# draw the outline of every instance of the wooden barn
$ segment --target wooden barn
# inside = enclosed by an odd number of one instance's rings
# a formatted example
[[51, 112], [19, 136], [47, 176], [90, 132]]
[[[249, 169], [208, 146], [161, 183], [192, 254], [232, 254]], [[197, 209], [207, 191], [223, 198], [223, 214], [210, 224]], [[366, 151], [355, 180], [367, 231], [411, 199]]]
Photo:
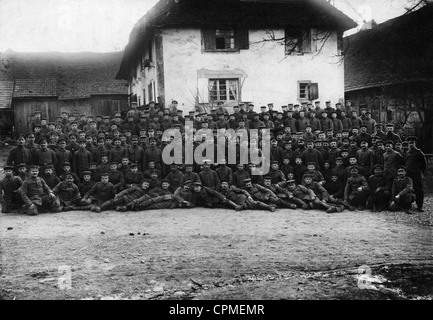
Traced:
[[18, 53], [9, 50], [0, 55], [0, 120], [4, 134], [12, 130], [13, 125], [18, 132], [27, 132], [34, 113], [37, 110], [42, 112], [42, 117], [46, 117], [49, 122], [53, 122], [63, 111], [80, 115], [112, 115], [118, 111], [128, 110], [128, 89], [126, 81], [115, 79], [124, 52], [104, 53], [92, 53], [88, 52], [76, 53], [62, 53], [58, 52], [42, 53]]

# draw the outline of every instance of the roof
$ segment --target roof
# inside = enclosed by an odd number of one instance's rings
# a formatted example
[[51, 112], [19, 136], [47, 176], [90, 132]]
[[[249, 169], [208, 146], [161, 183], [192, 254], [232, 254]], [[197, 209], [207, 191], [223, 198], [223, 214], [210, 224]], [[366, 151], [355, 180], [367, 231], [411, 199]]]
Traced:
[[14, 85], [13, 81], [2, 80], [4, 81], [0, 81], [0, 108], [10, 108], [11, 106], [11, 102], [13, 94]]
[[363, 89], [418, 81], [433, 81], [433, 35], [433, 5], [427, 5], [421, 9], [387, 21], [370, 30], [361, 31], [344, 39], [345, 51], [345, 88], [346, 92]]
[[120, 69], [116, 77], [118, 79], [128, 79], [131, 64], [144, 43], [146, 37], [153, 28], [176, 27], [180, 28], [227, 26], [253, 29], [280, 28], [291, 26], [332, 27], [344, 31], [356, 27], [356, 23], [346, 15], [324, 0], [161, 0], [146, 13], [135, 25], [129, 36], [129, 42], [125, 49]]
[[115, 76], [122, 58], [123, 52], [101, 53], [84, 52], [76, 53], [49, 52], [45, 53], [23, 53], [8, 51], [0, 55], [0, 80], [15, 81], [15, 88], [13, 96], [17, 98], [34, 97], [57, 97], [61, 99], [74, 99], [85, 98], [95, 95], [127, 94], [127, 82], [122, 80], [116, 80]]
[[47, 79], [16, 79], [15, 84], [14, 97], [57, 97], [57, 83], [56, 79], [49, 78]]

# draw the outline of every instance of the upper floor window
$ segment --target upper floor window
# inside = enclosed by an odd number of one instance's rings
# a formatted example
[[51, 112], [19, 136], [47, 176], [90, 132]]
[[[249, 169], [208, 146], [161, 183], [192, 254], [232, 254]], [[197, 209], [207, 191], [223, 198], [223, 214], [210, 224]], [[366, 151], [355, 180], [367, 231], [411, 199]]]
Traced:
[[293, 55], [307, 53], [312, 53], [311, 44], [311, 30], [309, 29], [303, 30], [299, 28], [293, 27], [286, 27], [285, 30], [285, 51], [286, 55]]
[[206, 52], [235, 51], [245, 49], [249, 49], [249, 41], [248, 30], [244, 29], [236, 29], [226, 28], [224, 29], [202, 29], [202, 50]]

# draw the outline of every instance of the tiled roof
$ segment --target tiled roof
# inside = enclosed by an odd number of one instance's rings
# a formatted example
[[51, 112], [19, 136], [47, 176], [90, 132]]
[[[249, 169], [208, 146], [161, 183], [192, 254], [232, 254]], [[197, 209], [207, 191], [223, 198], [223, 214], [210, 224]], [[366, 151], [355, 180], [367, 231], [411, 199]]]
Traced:
[[14, 97], [53, 97], [57, 96], [57, 79], [16, 79], [15, 82]]
[[129, 42], [126, 47], [119, 72], [116, 77], [127, 79], [131, 63], [141, 47], [150, 29], [156, 27], [201, 27], [232, 26], [252, 29], [281, 28], [291, 25], [333, 27], [344, 30], [356, 27], [355, 22], [324, 0], [285, 0], [273, 1], [257, 0], [253, 1], [239, 0], [161, 0], [142, 17], [135, 25], [129, 36]]
[[345, 49], [345, 90], [350, 91], [393, 84], [417, 81], [433, 81], [433, 4], [380, 24], [371, 30], [361, 31], [344, 39]]
[[0, 80], [15, 80], [15, 88], [14, 97], [28, 97], [57, 96], [61, 99], [74, 99], [90, 97], [92, 95], [98, 95], [127, 94], [127, 82], [123, 80], [117, 80], [114, 78], [121, 62], [123, 52], [103, 53], [93, 53], [89, 52], [71, 53], [50, 52], [48, 53], [21, 53], [9, 51], [0, 55]]
[[11, 106], [11, 102], [13, 94], [14, 85], [13, 81], [0, 80], [0, 108], [10, 108]]

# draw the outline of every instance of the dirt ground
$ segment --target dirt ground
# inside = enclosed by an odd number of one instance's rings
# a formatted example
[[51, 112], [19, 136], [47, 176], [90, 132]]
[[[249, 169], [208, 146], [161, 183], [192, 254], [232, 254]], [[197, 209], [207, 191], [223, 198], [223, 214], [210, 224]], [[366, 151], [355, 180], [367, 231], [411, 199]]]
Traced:
[[[391, 213], [351, 212], [328, 214], [324, 212], [280, 209], [275, 212], [255, 211], [207, 210], [198, 208], [191, 210], [175, 210], [132, 212], [121, 213], [113, 211], [99, 213], [79, 211], [33, 216], [3, 213], [0, 217], [1, 261], [0, 294], [3, 299], [405, 299], [431, 299], [433, 295], [432, 214], [425, 213], [423, 221], [402, 219], [408, 217]], [[59, 282], [59, 266], [69, 266], [71, 270], [71, 287], [64, 290]], [[359, 278], [361, 274], [360, 265], [367, 271], [367, 287]]]
[[[236, 211], [216, 209], [167, 210], [119, 213], [114, 211], [100, 212], [78, 211], [30, 216], [15, 214], [0, 214], [0, 299], [85, 299], [89, 300], [132, 299], [157, 300], [224, 299], [433, 299], [433, 199], [430, 195], [425, 203], [426, 213], [410, 215], [389, 212], [373, 213], [368, 211], [327, 214], [323, 212], [281, 209], [273, 213], [262, 211]], [[0, 167], [4, 164], [6, 152], [0, 152]]]

